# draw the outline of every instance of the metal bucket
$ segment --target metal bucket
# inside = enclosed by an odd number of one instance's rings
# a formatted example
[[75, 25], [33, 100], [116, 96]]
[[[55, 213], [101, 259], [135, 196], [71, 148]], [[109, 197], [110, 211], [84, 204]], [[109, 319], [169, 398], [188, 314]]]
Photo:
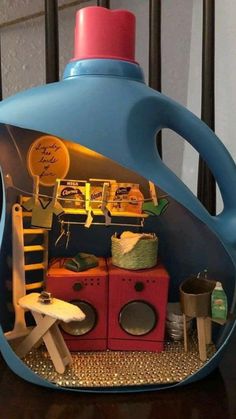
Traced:
[[184, 314], [190, 317], [206, 317], [211, 316], [211, 295], [214, 288], [216, 284], [216, 281], [211, 280], [203, 278], [190, 277], [181, 284], [179, 289], [180, 291], [180, 300], [181, 308]]
[[[174, 341], [179, 341], [183, 339], [184, 337], [184, 332], [183, 315], [179, 301], [174, 303], [168, 303], [167, 307], [166, 320], [166, 328], [167, 336], [173, 340]], [[187, 332], [189, 333], [191, 329], [192, 320], [188, 318], [187, 317], [186, 326]]]

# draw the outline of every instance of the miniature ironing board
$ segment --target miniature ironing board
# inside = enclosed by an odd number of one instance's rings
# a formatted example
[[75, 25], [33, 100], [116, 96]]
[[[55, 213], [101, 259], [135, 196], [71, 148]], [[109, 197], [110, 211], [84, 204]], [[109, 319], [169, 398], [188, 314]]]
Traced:
[[30, 310], [36, 322], [36, 326], [32, 330], [16, 348], [16, 354], [22, 359], [42, 338], [44, 342], [55, 368], [58, 373], [64, 373], [66, 366], [72, 363], [72, 358], [61, 333], [58, 324], [62, 321], [67, 323], [73, 321], [82, 321], [85, 317], [84, 313], [76, 306], [58, 299], [53, 299], [52, 304], [44, 304], [38, 301], [40, 294], [38, 293], [31, 293], [20, 298], [18, 303], [24, 310]]
[[[60, 321], [70, 322], [74, 320], [79, 321], [83, 320], [85, 316], [81, 310], [76, 306], [61, 300], [54, 299], [52, 304], [47, 305], [38, 301], [40, 293], [32, 293], [31, 290], [42, 288], [43, 283], [33, 282], [26, 284], [25, 279], [25, 270], [41, 269], [45, 270], [47, 265], [47, 240], [44, 238], [43, 245], [29, 246], [24, 246], [24, 234], [34, 233], [35, 234], [45, 234], [45, 229], [24, 229], [23, 224], [23, 213], [20, 204], [15, 204], [12, 209], [13, 257], [13, 299], [15, 311], [15, 324], [13, 330], [6, 335], [7, 339], [12, 340], [24, 337], [23, 341], [16, 348], [17, 355], [22, 359], [42, 338], [57, 372], [63, 373], [66, 366], [72, 362], [72, 358], [59, 329], [58, 325]], [[24, 254], [26, 250], [35, 251], [40, 251], [45, 253], [42, 264], [25, 265], [25, 258]], [[32, 328], [26, 326], [24, 310], [30, 310], [36, 322], [36, 327]], [[26, 294], [27, 290], [30, 293]]]

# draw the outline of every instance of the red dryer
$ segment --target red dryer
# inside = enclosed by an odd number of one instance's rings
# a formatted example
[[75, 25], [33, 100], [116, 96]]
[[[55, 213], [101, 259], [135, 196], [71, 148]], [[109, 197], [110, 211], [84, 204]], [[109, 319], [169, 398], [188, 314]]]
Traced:
[[153, 268], [149, 269], [133, 271], [119, 268], [112, 265], [111, 260], [108, 262], [109, 282], [109, 311], [108, 334], [108, 348], [112, 350], [129, 350], [152, 351], [162, 351], [164, 348], [164, 341], [166, 310], [168, 295], [169, 276], [164, 267], [160, 264]]
[[107, 349], [107, 327], [108, 305], [108, 276], [105, 259], [99, 257], [99, 266], [82, 272], [76, 272], [63, 268], [62, 260], [58, 260], [49, 267], [46, 280], [46, 288], [48, 292], [51, 292], [54, 297], [59, 298], [72, 303], [80, 307], [82, 311], [86, 314], [86, 318], [80, 322], [61, 323], [61, 327], [63, 331], [63, 335], [68, 347], [71, 351], [92, 350], [103, 350]]

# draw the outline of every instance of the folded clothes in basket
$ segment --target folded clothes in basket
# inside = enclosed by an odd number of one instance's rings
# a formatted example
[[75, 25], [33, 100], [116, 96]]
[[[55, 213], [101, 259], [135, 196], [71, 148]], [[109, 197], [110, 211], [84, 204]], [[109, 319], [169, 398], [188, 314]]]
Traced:
[[98, 258], [92, 254], [82, 253], [81, 252], [77, 254], [72, 258], [67, 259], [64, 264], [64, 267], [69, 270], [77, 272], [84, 271], [95, 267], [98, 266]]
[[131, 251], [137, 244], [140, 240], [145, 239], [153, 239], [153, 234], [147, 233], [135, 233], [128, 231], [126, 231], [121, 234], [119, 244], [120, 242], [120, 246], [121, 254], [125, 254]]

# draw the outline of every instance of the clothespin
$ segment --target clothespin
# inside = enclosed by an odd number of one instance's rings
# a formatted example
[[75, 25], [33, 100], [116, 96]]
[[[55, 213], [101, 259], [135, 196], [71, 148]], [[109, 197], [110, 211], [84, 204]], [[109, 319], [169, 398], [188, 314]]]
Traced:
[[53, 192], [53, 196], [52, 198], [54, 206], [58, 198], [58, 192], [60, 184], [61, 179], [59, 179], [57, 177], [54, 187]]
[[91, 196], [90, 189], [91, 191], [91, 186], [89, 182], [86, 182], [85, 187], [85, 209], [87, 213], [87, 218], [84, 225], [87, 229], [88, 228], [91, 226], [93, 220], [91, 204]]
[[149, 181], [149, 187], [150, 193], [154, 206], [158, 206], [158, 200], [155, 186], [153, 182]]
[[103, 212], [105, 219], [105, 225], [108, 226], [111, 224], [111, 216], [110, 212], [107, 208], [107, 200], [109, 187], [109, 183], [108, 182], [104, 182], [103, 185], [102, 196], [101, 211]]
[[39, 177], [40, 176], [36, 175], [31, 176], [33, 177], [33, 202], [35, 203], [36, 200], [39, 196]]
[[9, 173], [5, 175], [5, 186], [8, 188], [14, 188], [13, 179], [12, 181], [12, 177]]

